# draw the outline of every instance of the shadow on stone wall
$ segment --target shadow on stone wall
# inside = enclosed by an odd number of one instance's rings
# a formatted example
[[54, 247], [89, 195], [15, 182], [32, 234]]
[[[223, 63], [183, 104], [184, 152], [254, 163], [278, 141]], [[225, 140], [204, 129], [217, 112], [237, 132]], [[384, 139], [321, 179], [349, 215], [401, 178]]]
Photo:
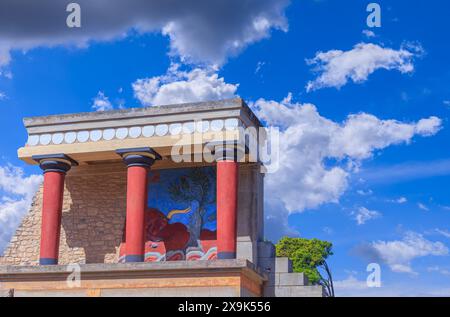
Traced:
[[66, 194], [62, 222], [62, 238], [66, 240], [67, 246], [60, 245], [60, 263], [114, 263], [118, 262], [117, 251], [121, 243], [126, 210], [126, 174], [121, 173], [110, 175], [75, 176], [66, 178]]

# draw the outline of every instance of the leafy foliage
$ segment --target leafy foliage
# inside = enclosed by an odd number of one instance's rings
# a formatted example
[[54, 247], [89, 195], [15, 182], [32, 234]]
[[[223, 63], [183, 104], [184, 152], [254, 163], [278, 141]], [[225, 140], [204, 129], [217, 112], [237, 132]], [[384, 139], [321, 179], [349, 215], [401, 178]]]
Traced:
[[188, 174], [169, 184], [168, 191], [172, 200], [181, 203], [191, 203], [194, 201], [198, 202], [198, 208], [192, 212], [194, 212], [190, 219], [191, 224], [190, 227], [192, 240], [195, 241], [199, 238], [201, 228], [203, 227], [204, 222], [213, 221], [216, 219], [216, 213], [212, 213], [206, 216], [207, 209], [206, 206], [215, 203], [215, 197], [212, 195], [213, 185], [210, 180], [213, 179], [210, 174], [213, 172], [209, 169], [197, 168], [192, 168]]
[[276, 255], [279, 257], [289, 257], [293, 262], [293, 268], [294, 272], [303, 272], [308, 278], [311, 283], [323, 285], [326, 289], [329, 296], [334, 296], [334, 291], [331, 273], [326, 260], [329, 256], [333, 255], [332, 248], [332, 243], [316, 239], [294, 238], [284, 237], [276, 244]]

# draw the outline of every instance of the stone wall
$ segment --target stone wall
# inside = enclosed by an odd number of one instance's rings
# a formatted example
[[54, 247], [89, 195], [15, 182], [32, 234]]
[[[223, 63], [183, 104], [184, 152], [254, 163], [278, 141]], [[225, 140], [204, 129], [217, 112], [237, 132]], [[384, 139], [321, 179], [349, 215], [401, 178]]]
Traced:
[[[126, 210], [126, 168], [121, 164], [107, 164], [75, 167], [66, 176], [60, 243], [59, 264], [79, 263], [118, 263], [119, 247], [122, 239]], [[256, 264], [257, 258], [257, 242], [262, 238], [263, 226], [263, 178], [258, 165], [242, 165], [240, 169], [240, 177], [238, 223], [238, 258], [247, 259]], [[24, 218], [0, 260], [0, 264], [23, 265], [37, 265], [39, 260], [39, 253], [41, 218], [43, 188], [41, 187], [35, 196], [29, 212]]]
[[[82, 263], [116, 263], [118, 258], [118, 249], [122, 239], [126, 208], [126, 171], [109, 174], [98, 174], [88, 175], [84, 173], [80, 175], [69, 173], [66, 178], [61, 230], [59, 264]], [[41, 217], [43, 187], [41, 187], [35, 197], [29, 212], [24, 218], [0, 260], [0, 264], [27, 265], [37, 265], [39, 260], [39, 252]]]

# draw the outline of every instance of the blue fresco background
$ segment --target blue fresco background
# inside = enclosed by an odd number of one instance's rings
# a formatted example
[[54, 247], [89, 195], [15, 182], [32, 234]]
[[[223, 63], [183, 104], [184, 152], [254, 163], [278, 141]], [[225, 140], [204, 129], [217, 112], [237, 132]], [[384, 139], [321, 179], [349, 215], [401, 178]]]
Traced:
[[182, 210], [191, 207], [191, 211], [185, 214], [177, 214], [173, 215], [169, 223], [173, 223], [177, 222], [182, 223], [189, 228], [191, 218], [196, 211], [198, 213], [199, 203], [196, 199], [189, 202], [185, 202], [175, 201], [172, 197], [169, 191], [170, 184], [179, 183], [183, 177], [192, 185], [190, 178], [192, 171], [196, 170], [208, 177], [210, 186], [207, 198], [211, 203], [206, 204], [202, 229], [207, 229], [212, 231], [216, 231], [216, 206], [215, 202], [216, 192], [216, 175], [214, 167], [199, 167], [197, 168], [192, 168], [172, 169], [151, 171], [149, 178], [148, 201], [148, 207], [158, 209], [167, 216], [170, 211], [176, 209]]

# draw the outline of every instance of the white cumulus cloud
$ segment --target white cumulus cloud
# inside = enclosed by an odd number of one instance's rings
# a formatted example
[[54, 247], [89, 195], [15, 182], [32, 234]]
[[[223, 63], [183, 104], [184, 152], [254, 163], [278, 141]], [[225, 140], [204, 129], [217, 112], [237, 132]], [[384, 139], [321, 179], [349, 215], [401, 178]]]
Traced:
[[[396, 144], [407, 144], [416, 136], [429, 136], [438, 132], [441, 126], [441, 120], [435, 116], [414, 122], [402, 122], [395, 120], [382, 120], [373, 115], [365, 113], [351, 114], [342, 122], [336, 122], [320, 115], [316, 106], [312, 104], [302, 104], [294, 102], [290, 93], [283, 101], [260, 99], [249, 104], [257, 116], [267, 124], [280, 129], [279, 160], [280, 164], [276, 172], [267, 174], [265, 178], [266, 198], [266, 210], [268, 238], [275, 240], [282, 234], [296, 234], [296, 231], [288, 226], [288, 216], [293, 213], [315, 208], [326, 203], [338, 203], [341, 195], [347, 190], [350, 176], [356, 172], [365, 159], [371, 158], [375, 152]], [[231, 98], [237, 94], [238, 84], [229, 84], [212, 69], [204, 69], [196, 68], [190, 71], [183, 71], [174, 63], [164, 75], [137, 80], [133, 84], [135, 96], [146, 106]], [[360, 222], [365, 222], [375, 214], [360, 216]]]
[[239, 85], [227, 83], [212, 70], [196, 68], [190, 71], [182, 71], [178, 69], [179, 65], [173, 64], [165, 75], [146, 78], [136, 80], [132, 85], [135, 96], [142, 104], [147, 106], [158, 105], [173, 104], [189, 102], [206, 101], [224, 99], [235, 97], [236, 91]]
[[307, 91], [311, 91], [323, 88], [330, 87], [340, 88], [346, 84], [350, 80], [356, 83], [360, 83], [366, 81], [369, 75], [379, 69], [392, 70], [396, 70], [402, 73], [411, 73], [414, 69], [413, 58], [422, 53], [422, 48], [417, 45], [408, 45], [397, 50], [380, 46], [372, 43], [359, 43], [350, 50], [346, 51], [338, 50], [332, 50], [325, 52], [317, 52], [315, 57], [311, 59], [307, 59], [307, 64], [315, 67], [318, 77], [307, 84]]
[[415, 273], [411, 266], [411, 262], [416, 258], [428, 256], [446, 256], [449, 252], [448, 248], [441, 242], [437, 241], [435, 242], [425, 239], [421, 233], [410, 231], [405, 233], [404, 237], [400, 240], [388, 241], [379, 240], [360, 247], [358, 248], [357, 253], [373, 261], [383, 263], [389, 266], [392, 271], [403, 273]]
[[[290, 96], [279, 102], [271, 100], [259, 99], [251, 105], [257, 116], [271, 126], [280, 127], [279, 169], [274, 173], [266, 175], [265, 181], [268, 221], [266, 228], [276, 236], [283, 234], [279, 228], [286, 228], [288, 214], [294, 213], [317, 207], [325, 203], [336, 203], [348, 187], [349, 177], [365, 159], [371, 158], [376, 151], [397, 144], [407, 144], [417, 135], [428, 136], [438, 131], [441, 124], [440, 119], [436, 118], [435, 125], [428, 126], [428, 130], [419, 129], [421, 120], [407, 123], [394, 120], [382, 120], [370, 114], [362, 113], [349, 115], [343, 122], [336, 122], [321, 116], [316, 106], [312, 104], [306, 104], [294, 103]], [[362, 215], [360, 221], [367, 220]]]
[[370, 210], [364, 207], [360, 207], [355, 213], [354, 211], [354, 217], [358, 225], [362, 225], [366, 223], [367, 221], [381, 217], [381, 213], [377, 211], [373, 210]]
[[28, 1], [25, 6], [22, 1], [10, 0], [2, 0], [0, 4], [0, 66], [8, 64], [11, 60], [11, 50], [28, 50], [38, 47], [52, 47], [60, 45], [76, 47], [87, 47], [91, 42], [108, 41], [124, 38], [129, 34], [145, 34], [158, 32], [168, 37], [171, 54], [177, 55], [183, 61], [199, 63], [222, 64], [228, 56], [236, 54], [250, 44], [270, 36], [271, 30], [287, 31], [288, 25], [284, 12], [289, 4], [289, 0], [169, 0], [130, 0], [126, 1], [118, 0], [99, 1], [83, 0], [75, 1], [81, 6], [81, 28], [75, 30], [67, 27], [65, 23], [67, 16], [66, 7], [69, 2], [54, 0]]
[[112, 110], [113, 108], [113, 106], [108, 97], [101, 91], [99, 91], [97, 95], [93, 100], [92, 109], [96, 111], [105, 111]]
[[22, 218], [28, 211], [34, 195], [43, 179], [41, 175], [34, 175], [26, 176], [21, 168], [10, 165], [5, 166], [0, 166], [0, 228], [2, 229], [0, 232], [0, 255], [6, 246], [15, 230], [19, 224]]

